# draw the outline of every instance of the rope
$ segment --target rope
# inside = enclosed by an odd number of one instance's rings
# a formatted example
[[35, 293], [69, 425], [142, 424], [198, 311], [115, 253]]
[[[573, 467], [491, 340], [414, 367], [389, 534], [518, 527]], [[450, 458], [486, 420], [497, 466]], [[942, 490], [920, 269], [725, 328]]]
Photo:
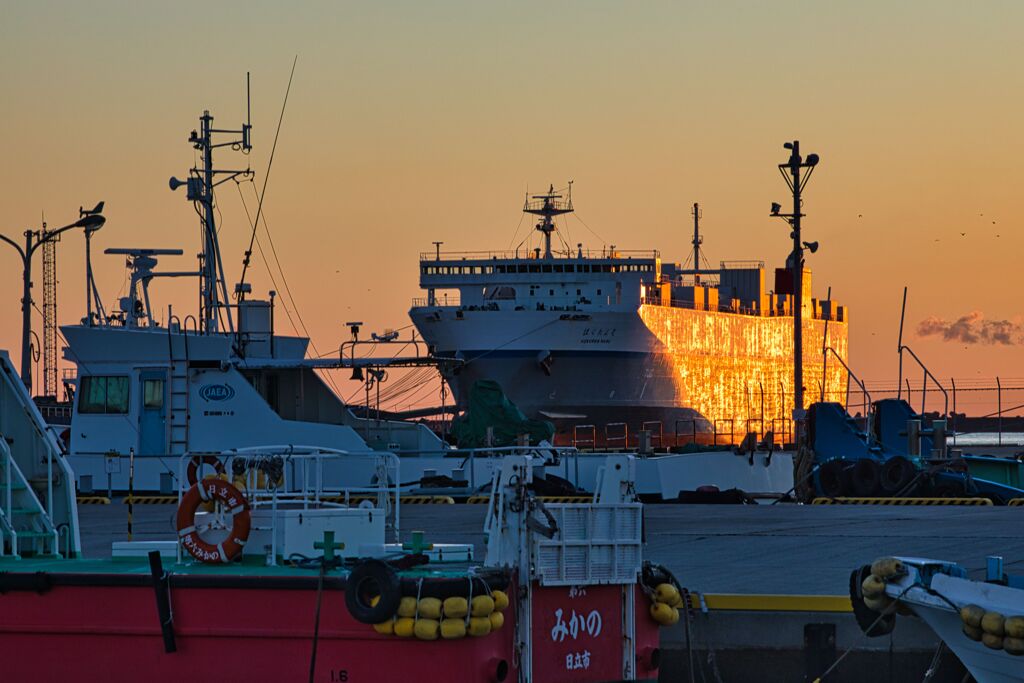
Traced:
[[921, 683], [928, 683], [934, 676], [937, 673], [943, 652], [945, 648], [945, 641], [940, 640], [930, 664]]
[[326, 569], [326, 564], [321, 561], [320, 571], [318, 575], [316, 608], [313, 639], [309, 673], [309, 683], [314, 683], [315, 666], [316, 664], [320, 617], [324, 576]]
[[[895, 611], [896, 602], [917, 584], [911, 584], [904, 589], [889, 605], [880, 612], [878, 617], [864, 630], [862, 637], [866, 637], [866, 633], [870, 632], [881, 620]], [[841, 663], [853, 650], [856, 645], [851, 645], [848, 649], [833, 662], [821, 675], [814, 679], [813, 683], [819, 683]]]

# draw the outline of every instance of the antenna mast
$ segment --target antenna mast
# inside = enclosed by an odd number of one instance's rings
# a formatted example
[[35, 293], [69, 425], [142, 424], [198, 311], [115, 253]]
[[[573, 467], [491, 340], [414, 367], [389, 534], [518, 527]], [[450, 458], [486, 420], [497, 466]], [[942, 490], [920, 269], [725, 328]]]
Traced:
[[699, 204], [695, 202], [692, 209], [693, 223], [693, 237], [692, 241], [693, 251], [693, 259], [695, 275], [695, 282], [699, 281], [700, 259], [700, 247], [702, 244], [702, 239], [699, 233], [699, 221], [703, 214], [699, 209]]
[[[239, 176], [252, 176], [252, 169], [238, 170], [218, 169], [214, 167], [213, 150], [220, 147], [228, 146], [247, 155], [251, 150], [251, 123], [243, 123], [240, 129], [214, 129], [213, 123], [214, 118], [207, 109], [200, 118], [200, 132], [193, 130], [188, 140], [194, 148], [202, 153], [200, 167], [190, 169], [188, 181], [182, 181], [172, 177], [168, 183], [173, 191], [182, 185], [187, 185], [187, 199], [195, 203], [200, 216], [203, 233], [203, 249], [200, 255], [200, 295], [202, 307], [200, 323], [202, 331], [207, 334], [220, 332], [220, 310], [230, 306], [226, 287], [215, 218], [215, 206], [214, 187]], [[214, 140], [215, 135], [241, 136], [230, 141], [219, 142]], [[229, 311], [226, 319], [229, 333], [234, 331], [232, 316]]]
[[571, 193], [572, 184], [570, 181], [567, 201], [556, 201], [562, 199], [562, 195], [556, 194], [551, 184], [547, 194], [535, 195], [528, 197], [524, 205], [523, 212], [543, 217], [543, 220], [536, 225], [536, 229], [544, 234], [544, 259], [552, 259], [551, 242], [551, 235], [555, 229], [552, 217], [573, 212]]

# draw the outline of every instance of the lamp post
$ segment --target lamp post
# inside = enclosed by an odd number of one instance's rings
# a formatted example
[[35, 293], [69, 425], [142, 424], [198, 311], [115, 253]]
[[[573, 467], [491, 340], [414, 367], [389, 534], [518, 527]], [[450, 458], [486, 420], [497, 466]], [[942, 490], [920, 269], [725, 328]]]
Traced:
[[794, 402], [793, 419], [798, 421], [804, 418], [803, 357], [802, 341], [803, 301], [802, 281], [804, 260], [802, 255], [805, 247], [813, 253], [818, 250], [818, 242], [801, 242], [802, 192], [820, 159], [817, 154], [809, 154], [805, 160], [800, 156], [800, 142], [795, 140], [784, 144], [784, 148], [791, 151], [789, 159], [778, 167], [792, 193], [793, 205], [792, 213], [782, 215], [780, 203], [771, 203], [771, 216], [785, 219], [792, 228], [790, 235], [793, 241], [793, 248], [788, 260], [792, 275], [794, 303], [793, 317], [794, 321], [793, 335], [794, 341]]
[[0, 233], [0, 240], [9, 244], [17, 250], [22, 260], [23, 274], [22, 320], [21, 367], [20, 373], [23, 382], [30, 393], [32, 388], [30, 343], [31, 331], [31, 309], [32, 305], [31, 290], [32, 286], [31, 275], [32, 256], [39, 247], [55, 238], [62, 233], [73, 228], [85, 228], [87, 232], [99, 229], [104, 223], [106, 219], [102, 216], [103, 202], [100, 202], [93, 210], [80, 209], [80, 218], [73, 223], [54, 230], [40, 231], [25, 230], [24, 234], [25, 242], [24, 247]]

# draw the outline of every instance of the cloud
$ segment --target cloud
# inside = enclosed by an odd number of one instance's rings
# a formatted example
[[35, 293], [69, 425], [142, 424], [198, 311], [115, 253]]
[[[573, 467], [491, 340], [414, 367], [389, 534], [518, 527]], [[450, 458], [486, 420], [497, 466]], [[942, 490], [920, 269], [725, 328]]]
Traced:
[[948, 321], [937, 316], [929, 317], [919, 323], [917, 329], [917, 334], [922, 337], [941, 336], [944, 341], [972, 344], [1003, 345], [1015, 345], [1024, 343], [1024, 324], [1007, 320], [986, 319], [982, 311], [974, 311], [953, 321]]

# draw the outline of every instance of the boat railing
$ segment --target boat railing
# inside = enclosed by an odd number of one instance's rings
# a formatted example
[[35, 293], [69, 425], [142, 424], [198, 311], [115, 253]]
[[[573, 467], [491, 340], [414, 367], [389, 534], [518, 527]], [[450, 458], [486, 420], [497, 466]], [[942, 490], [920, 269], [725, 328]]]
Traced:
[[[573, 447], [588, 446], [595, 449], [597, 444], [596, 437], [596, 426], [593, 424], [582, 424], [580, 425], [574, 425], [573, 438]], [[581, 437], [581, 434], [589, 434], [589, 438]]]
[[[400, 530], [400, 461], [398, 456], [390, 451], [352, 452], [315, 446], [289, 445], [268, 445], [206, 453], [189, 452], [178, 458], [178, 480], [184, 484], [178, 487], [178, 501], [179, 507], [187, 485], [186, 471], [195, 457], [201, 462], [212, 456], [222, 463], [226, 474], [218, 476], [240, 489], [252, 510], [271, 510], [269, 527], [252, 526], [254, 530], [269, 530], [271, 534], [271, 563], [276, 563], [279, 519], [277, 512], [282, 508], [307, 510], [349, 506], [368, 499], [385, 514], [385, 525], [392, 533], [394, 540], [398, 542]], [[332, 465], [339, 465], [350, 471], [353, 460], [370, 460], [373, 472], [366, 486], [336, 486], [331, 481], [342, 474], [341, 468], [330, 471]], [[228, 527], [223, 518], [227, 511], [219, 509], [219, 504], [214, 510], [213, 520], [206, 528]], [[178, 562], [182, 560], [184, 551], [179, 537], [177, 550]]]
[[605, 424], [605, 442], [610, 447], [614, 444], [621, 444], [622, 447], [627, 448], [629, 445], [629, 435], [628, 424], [624, 422], [613, 422]]
[[[454, 469], [458, 476], [465, 477], [467, 489], [473, 491], [490, 482], [493, 475], [494, 465], [507, 456], [528, 456], [552, 466], [565, 465], [567, 478], [575, 483], [579, 481], [578, 458], [573, 457], [581, 452], [574, 446], [558, 446], [543, 444], [536, 445], [497, 446], [470, 448], [428, 449], [424, 450], [413, 449], [396, 451], [403, 458], [430, 457], [439, 456], [453, 458], [462, 458], [462, 462]], [[575, 476], [568, 476], [568, 469], [570, 460], [575, 470]]]
[[664, 447], [664, 436], [663, 423], [660, 421], [646, 421], [641, 424], [641, 429], [650, 433], [652, 442], [657, 437], [657, 447]]
[[[501, 250], [485, 250], [483, 251], [460, 251], [420, 252], [419, 257], [420, 263], [433, 262], [485, 260], [538, 260], [537, 252], [533, 251]], [[584, 249], [553, 251], [554, 259], [548, 259], [540, 258], [539, 260], [569, 260], [590, 259], [620, 259], [627, 260], [632, 258], [655, 259], [660, 257], [660, 250], [626, 250], [603, 248], [599, 250], [593, 249]]]

